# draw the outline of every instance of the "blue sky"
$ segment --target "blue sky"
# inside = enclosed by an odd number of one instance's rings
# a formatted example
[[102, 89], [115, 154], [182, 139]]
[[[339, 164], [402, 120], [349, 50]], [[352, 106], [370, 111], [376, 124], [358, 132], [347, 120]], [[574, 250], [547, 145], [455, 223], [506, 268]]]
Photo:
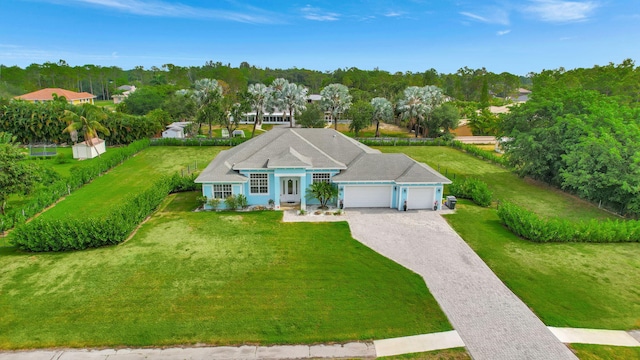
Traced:
[[62, 58], [72, 65], [92, 64], [130, 69], [140, 64], [146, 68], [169, 63], [182, 66], [203, 65], [208, 59], [237, 66], [244, 61], [259, 67], [282, 68], [296, 67], [325, 71], [340, 68], [380, 69], [392, 72], [418, 72], [433, 68], [442, 73], [454, 72], [461, 67], [481, 68], [498, 73], [505, 71], [521, 75], [546, 69], [586, 67], [618, 63], [627, 58], [640, 61], [640, 0], [469, 0], [351, 1], [345, 0], [299, 1], [181, 0], [0, 0], [0, 64], [25, 67], [32, 63], [55, 62]]

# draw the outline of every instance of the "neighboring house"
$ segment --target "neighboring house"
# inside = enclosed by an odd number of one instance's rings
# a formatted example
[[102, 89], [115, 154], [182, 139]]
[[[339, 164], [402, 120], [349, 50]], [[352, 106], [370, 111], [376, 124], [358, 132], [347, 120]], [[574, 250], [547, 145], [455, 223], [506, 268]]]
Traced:
[[514, 97], [511, 97], [511, 101], [512, 100], [517, 103], [522, 103], [527, 102], [531, 93], [531, 91], [527, 89], [522, 88], [518, 88], [518, 95]]
[[112, 97], [115, 105], [116, 104], [121, 103], [125, 99], [132, 93], [136, 91], [136, 87], [133, 85], [122, 85], [117, 88], [117, 90], [124, 91], [120, 94], [114, 95]]
[[91, 146], [88, 141], [86, 141], [72, 145], [73, 157], [75, 159], [90, 159], [98, 156], [106, 152], [106, 145], [104, 140], [97, 138], [93, 138]]
[[[271, 113], [262, 113], [262, 124], [272, 124], [276, 125], [289, 124], [290, 120], [289, 114], [278, 110]], [[239, 122], [242, 124], [253, 124], [255, 120], [256, 116], [256, 112], [254, 110], [253, 112], [245, 113], [243, 119]], [[294, 120], [295, 122], [295, 115]]]
[[165, 127], [167, 128], [162, 134], [162, 138], [185, 138], [185, 128], [189, 126], [192, 122], [175, 122]]
[[332, 129], [274, 128], [266, 133], [220, 153], [201, 173], [194, 182], [202, 184], [204, 196], [223, 200], [229, 196], [242, 194], [247, 197], [248, 204], [267, 206], [272, 200], [277, 210], [283, 204], [299, 204], [303, 210], [309, 204], [318, 204], [317, 200], [306, 199], [306, 190], [312, 182], [331, 182], [339, 188], [339, 197], [336, 204], [342, 204], [343, 208], [375, 207], [403, 209], [406, 201], [407, 209], [433, 209], [435, 201], [440, 209], [444, 185], [452, 182], [433, 169], [402, 154], [383, 154], [356, 141]]
[[59, 88], [46, 88], [37, 91], [14, 97], [14, 99], [18, 99], [35, 103], [50, 101], [53, 101], [53, 95], [55, 94], [59, 97], [65, 97], [70, 104], [77, 105], [88, 103], [94, 104], [95, 95], [85, 92], [80, 93]]

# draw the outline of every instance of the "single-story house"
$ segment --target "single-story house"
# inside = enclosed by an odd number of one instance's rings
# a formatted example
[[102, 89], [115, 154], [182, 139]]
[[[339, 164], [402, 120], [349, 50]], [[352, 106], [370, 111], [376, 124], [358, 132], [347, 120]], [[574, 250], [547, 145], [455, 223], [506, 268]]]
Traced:
[[112, 95], [113, 100], [114, 104], [118, 104], [125, 100], [130, 94], [136, 91], [136, 87], [133, 85], [122, 85], [116, 89], [123, 92], [120, 94]]
[[338, 186], [339, 196], [334, 205], [341, 205], [345, 208], [371, 207], [394, 208], [403, 211], [405, 204], [407, 209], [433, 209], [434, 203], [440, 210], [444, 184], [452, 182], [424, 163], [417, 162], [404, 154], [384, 154], [344, 135], [332, 129], [283, 128], [274, 129], [230, 149], [222, 151], [201, 173], [194, 182], [202, 184], [203, 197], [225, 200], [228, 196], [241, 194], [247, 197], [248, 205], [261, 205], [266, 206], [272, 202], [277, 210], [283, 204], [299, 204], [303, 210], [308, 205], [318, 204], [317, 200], [306, 199], [306, 191], [310, 184], [316, 182], [328, 182]]
[[70, 104], [76, 105], [80, 105], [85, 103], [89, 103], [93, 104], [96, 97], [95, 95], [85, 92], [79, 92], [81, 93], [59, 88], [46, 88], [37, 91], [14, 97], [14, 99], [18, 99], [35, 103], [53, 101], [54, 97], [53, 96], [54, 94], [60, 97], [65, 97]]
[[175, 122], [165, 127], [167, 128], [162, 134], [162, 138], [179, 138], [181, 139], [186, 137], [185, 134], [185, 128], [191, 124], [191, 122]]
[[91, 143], [87, 140], [80, 143], [75, 144], [72, 146], [73, 158], [76, 159], [90, 159], [98, 156], [106, 152], [106, 146], [105, 141], [96, 137], [96, 138], [91, 139]]

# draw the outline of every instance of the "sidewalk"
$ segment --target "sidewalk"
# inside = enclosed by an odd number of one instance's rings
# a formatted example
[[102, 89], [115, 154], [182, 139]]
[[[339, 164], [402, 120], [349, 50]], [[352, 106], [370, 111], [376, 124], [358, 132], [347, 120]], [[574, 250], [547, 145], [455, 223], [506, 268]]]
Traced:
[[[319, 345], [250, 346], [233, 347], [229, 346], [153, 349], [79, 349], [16, 351], [0, 352], [0, 360], [78, 360], [82, 359], [109, 360], [151, 360], [188, 359], [192, 360], [207, 359], [215, 360], [232, 359], [274, 359], [351, 358], [351, 359], [370, 358], [425, 352], [454, 348], [466, 347], [456, 330], [445, 332], [363, 342], [354, 342], [345, 344]], [[610, 330], [565, 328], [547, 327], [562, 343], [577, 343], [640, 347], [640, 339], [634, 338], [640, 331], [629, 332]]]

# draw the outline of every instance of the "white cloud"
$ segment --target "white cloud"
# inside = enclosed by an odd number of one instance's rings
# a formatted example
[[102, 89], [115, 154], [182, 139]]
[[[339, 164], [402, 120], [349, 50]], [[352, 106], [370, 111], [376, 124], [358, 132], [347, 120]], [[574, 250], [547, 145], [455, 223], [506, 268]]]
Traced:
[[405, 14], [402, 12], [392, 11], [387, 12], [384, 16], [389, 17], [399, 17]]
[[469, 12], [460, 12], [460, 14], [474, 20], [486, 23], [492, 24], [509, 25], [510, 22], [508, 13], [504, 9], [496, 8], [490, 8], [484, 10], [481, 14]]
[[512, 31], [509, 29], [505, 30], [499, 31], [497, 33], [498, 36], [502, 36], [510, 33]]
[[340, 15], [336, 13], [324, 11], [324, 10], [307, 5], [300, 10], [305, 18], [309, 20], [320, 21], [336, 21], [340, 19]]
[[598, 3], [594, 1], [574, 1], [552, 0], [529, 0], [533, 4], [523, 7], [524, 12], [532, 14], [540, 19], [540, 20], [548, 22], [564, 22], [583, 21], [587, 19], [595, 9], [599, 7]]
[[193, 7], [179, 3], [168, 2], [156, 0], [68, 0], [64, 1], [60, 0], [40, 0], [43, 1], [62, 5], [73, 6], [79, 4], [104, 8], [108, 8], [114, 10], [138, 15], [162, 17], [218, 19], [246, 23], [273, 23], [276, 16], [268, 16], [263, 10], [263, 14], [256, 13], [255, 9], [251, 9], [245, 12]]

